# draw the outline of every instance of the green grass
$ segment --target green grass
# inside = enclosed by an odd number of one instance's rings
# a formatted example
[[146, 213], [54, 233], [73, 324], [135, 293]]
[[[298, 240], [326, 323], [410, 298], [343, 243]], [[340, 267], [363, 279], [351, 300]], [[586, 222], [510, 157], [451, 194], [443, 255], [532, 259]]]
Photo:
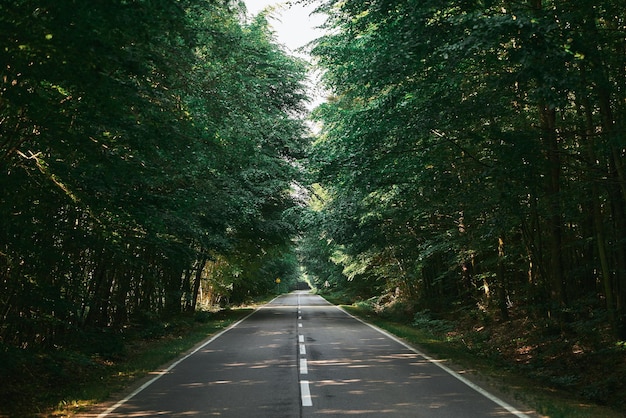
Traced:
[[480, 385], [509, 401], [515, 402], [533, 409], [542, 417], [557, 418], [616, 418], [625, 416], [623, 412], [614, 410], [579, 399], [563, 391], [556, 390], [535, 379], [529, 378], [515, 371], [504, 363], [482, 353], [471, 352], [462, 342], [437, 333], [430, 332], [426, 326], [418, 328], [409, 324], [401, 323], [378, 316], [363, 304], [341, 305], [348, 312], [402, 339], [431, 357], [449, 361], [448, 366], [457, 370], [469, 371]]

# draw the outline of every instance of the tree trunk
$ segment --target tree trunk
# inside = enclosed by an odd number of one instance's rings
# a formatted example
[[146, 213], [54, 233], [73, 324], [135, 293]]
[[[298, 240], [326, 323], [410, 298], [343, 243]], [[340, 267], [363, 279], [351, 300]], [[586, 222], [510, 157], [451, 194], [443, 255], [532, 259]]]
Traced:
[[508, 310], [507, 291], [506, 270], [504, 241], [501, 236], [498, 240], [498, 259], [496, 272], [497, 282], [497, 289], [498, 305], [503, 321], [509, 321], [510, 318]]
[[195, 311], [196, 309], [201, 287], [202, 274], [203, 272], [208, 258], [206, 256], [202, 256], [197, 266], [196, 273], [194, 278], [193, 289], [191, 304], [189, 307], [189, 311]]
[[565, 306], [567, 302], [566, 288], [563, 274], [562, 251], [562, 244], [563, 224], [560, 191], [561, 193], [561, 167], [560, 148], [556, 130], [556, 110], [545, 105], [539, 105], [540, 120], [544, 144], [546, 148], [548, 168], [548, 179], [546, 187], [549, 211], [547, 218], [549, 226], [549, 243], [550, 269], [549, 273], [551, 287], [550, 291], [552, 300], [560, 306]]
[[615, 121], [611, 101], [610, 94], [605, 88], [600, 87], [596, 89], [599, 99], [599, 106], [602, 124], [602, 130], [608, 141], [611, 152], [609, 160], [610, 173], [613, 181], [608, 184], [610, 200], [612, 204], [615, 235], [613, 251], [616, 263], [615, 276], [615, 283], [611, 283], [611, 293], [605, 295], [607, 300], [607, 308], [612, 316], [612, 326], [618, 335], [625, 336], [626, 332], [626, 246], [623, 241], [626, 236], [626, 176], [623, 163], [622, 150], [615, 145], [616, 140]]
[[182, 310], [185, 312], [189, 312], [192, 304], [192, 297], [191, 278], [194, 272], [194, 271], [191, 265], [190, 267], [184, 270], [182, 280], [181, 286]]
[[[615, 324], [615, 311], [611, 271], [608, 253], [606, 246], [606, 239], [603, 215], [600, 200], [600, 193], [597, 181], [593, 177], [591, 180], [591, 196], [592, 216], [595, 233], [595, 237], [600, 267], [602, 287], [605, 295], [607, 309], [611, 325]], [[584, 100], [584, 107], [586, 126], [586, 132], [585, 145], [590, 165], [600, 170], [597, 164], [598, 159], [595, 153], [594, 134], [594, 126], [591, 106], [588, 100]], [[595, 177], [600, 177], [600, 172]]]
[[112, 319], [113, 325], [119, 329], [128, 321], [128, 304], [127, 297], [130, 290], [131, 283], [132, 271], [125, 270], [125, 271], [119, 273], [116, 281], [115, 292], [114, 312], [112, 312], [113, 317]]
[[171, 267], [164, 270], [164, 313], [165, 318], [174, 316], [182, 311], [181, 307], [182, 301], [182, 287], [183, 270], [175, 267]]
[[110, 273], [110, 257], [103, 254], [98, 264], [94, 270], [93, 278], [91, 283], [93, 291], [88, 297], [84, 307], [85, 315], [84, 323], [89, 326], [96, 326], [107, 325], [101, 323], [106, 314], [105, 312], [108, 308], [111, 286], [112, 275]]

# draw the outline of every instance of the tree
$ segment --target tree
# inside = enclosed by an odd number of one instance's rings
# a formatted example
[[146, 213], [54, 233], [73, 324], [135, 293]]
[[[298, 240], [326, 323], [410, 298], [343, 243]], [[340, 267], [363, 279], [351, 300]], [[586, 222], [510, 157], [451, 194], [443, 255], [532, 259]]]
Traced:
[[[614, 331], [622, 329], [616, 293], [622, 291], [621, 243], [608, 250], [606, 241], [621, 242], [623, 211], [620, 175], [624, 148], [614, 135], [614, 126], [620, 125], [624, 54], [617, 42], [624, 34], [621, 5], [610, 1], [583, 8], [558, 2], [533, 0], [519, 3], [502, 2], [326, 1], [320, 8], [329, 14], [329, 35], [319, 39], [312, 50], [325, 72], [323, 81], [334, 96], [317, 113], [324, 130], [313, 147], [314, 180], [331, 196], [320, 217], [325, 220], [322, 231], [313, 232], [344, 253], [344, 273], [358, 270], [386, 283], [387, 292], [401, 290], [407, 300], [441, 308], [458, 304], [493, 306], [505, 320], [511, 306], [523, 307], [565, 320], [563, 313], [599, 292], [596, 309], [604, 303]], [[335, 252], [318, 247], [320, 261]], [[595, 287], [597, 279], [603, 283], [602, 290]]]
[[[3, 291], [0, 301], [2, 343], [25, 347], [58, 345], [74, 339], [74, 333], [90, 329], [120, 330], [137, 317], [169, 316], [194, 309], [203, 269], [210, 260], [223, 260], [236, 268], [257, 268], [289, 254], [299, 204], [289, 191], [300, 175], [296, 161], [301, 155], [305, 132], [301, 114], [306, 67], [298, 60], [287, 56], [277, 45], [263, 16], [245, 23], [243, 6], [234, 2], [149, 0], [80, 3], [63, 0], [44, 6], [25, 0], [0, 8], [0, 23], [10, 42], [2, 52], [5, 65], [0, 98], [0, 161], [2, 194], [0, 198], [0, 285]], [[247, 271], [247, 278], [261, 282], [268, 279]], [[256, 293], [268, 290], [265, 286], [250, 286]]]

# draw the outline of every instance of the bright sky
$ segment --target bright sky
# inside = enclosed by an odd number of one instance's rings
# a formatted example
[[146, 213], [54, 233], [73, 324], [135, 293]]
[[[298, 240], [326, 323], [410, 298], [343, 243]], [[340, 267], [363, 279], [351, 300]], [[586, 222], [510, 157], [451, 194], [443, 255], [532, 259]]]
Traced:
[[278, 0], [245, 0], [249, 15], [256, 15], [268, 6], [277, 6], [272, 15], [276, 19], [270, 19], [270, 23], [276, 32], [279, 42], [284, 45], [292, 52], [305, 45], [323, 34], [320, 29], [315, 29], [324, 22], [324, 17], [317, 14], [311, 15], [316, 5], [309, 5], [307, 6], [300, 4], [295, 0], [290, 1]]
[[[269, 21], [276, 34], [279, 43], [287, 47], [288, 51], [307, 60], [310, 60], [306, 54], [297, 52], [298, 49], [306, 45], [322, 35], [324, 31], [317, 29], [325, 20], [325, 16], [312, 13], [316, 6], [297, 4], [297, 0], [288, 1], [280, 0], [245, 0], [249, 15], [252, 16], [257, 14], [269, 6], [275, 6], [275, 10], [271, 13]], [[309, 94], [312, 100], [308, 107], [312, 109], [322, 102], [324, 94], [317, 85], [318, 73], [314, 72], [309, 74]]]

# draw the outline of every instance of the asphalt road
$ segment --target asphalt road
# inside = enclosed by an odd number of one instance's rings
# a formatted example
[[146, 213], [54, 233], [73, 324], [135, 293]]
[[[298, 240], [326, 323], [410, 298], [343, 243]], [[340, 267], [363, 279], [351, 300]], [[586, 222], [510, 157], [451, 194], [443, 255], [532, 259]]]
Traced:
[[415, 351], [394, 338], [354, 318], [315, 295], [299, 292], [279, 297], [247, 318], [211, 340], [164, 372], [156, 373], [154, 379], [101, 414], [100, 417], [256, 417], [276, 418], [352, 416], [367, 417], [523, 417], [527, 416], [442, 365]]

